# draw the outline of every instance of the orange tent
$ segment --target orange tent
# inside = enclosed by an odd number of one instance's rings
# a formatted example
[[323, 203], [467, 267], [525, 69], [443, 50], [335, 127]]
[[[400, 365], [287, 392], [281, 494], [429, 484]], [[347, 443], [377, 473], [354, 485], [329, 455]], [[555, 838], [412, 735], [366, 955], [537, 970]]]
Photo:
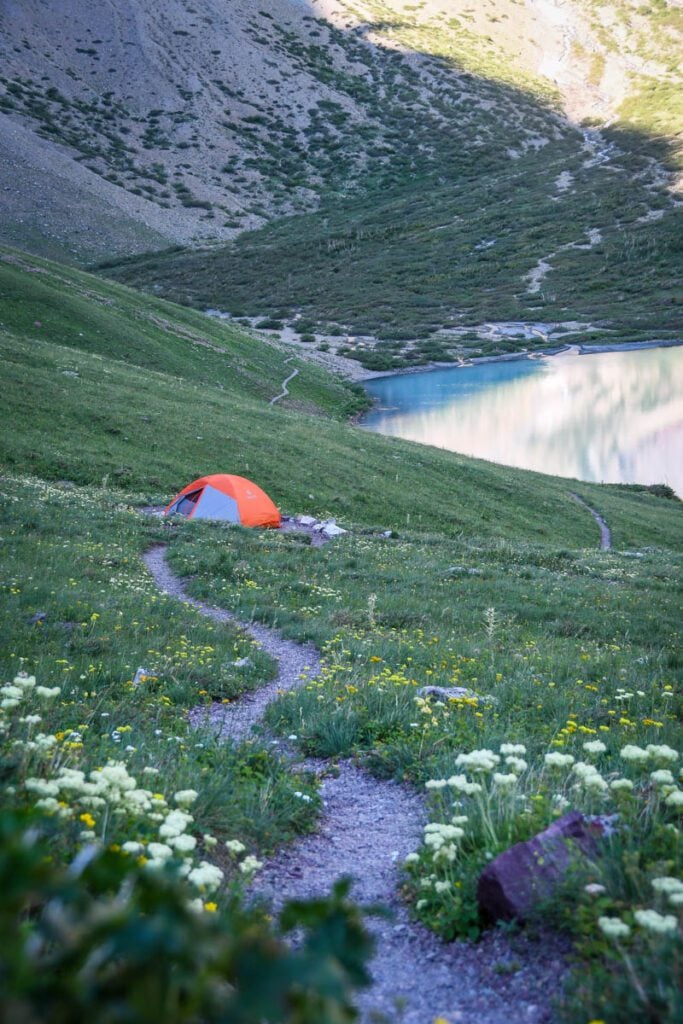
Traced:
[[165, 516], [177, 513], [193, 519], [223, 520], [251, 527], [279, 527], [281, 521], [280, 512], [269, 497], [256, 484], [241, 476], [226, 474], [215, 474], [200, 478], [187, 485], [170, 503], [165, 510]]

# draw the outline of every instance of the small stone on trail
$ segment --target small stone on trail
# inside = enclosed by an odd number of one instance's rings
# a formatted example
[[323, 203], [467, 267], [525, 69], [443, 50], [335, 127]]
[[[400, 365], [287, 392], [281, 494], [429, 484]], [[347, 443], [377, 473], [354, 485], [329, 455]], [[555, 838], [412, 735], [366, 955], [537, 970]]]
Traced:
[[244, 657], [236, 660], [231, 663], [235, 668], [253, 667], [253, 663], [249, 657]]
[[300, 515], [296, 517], [296, 521], [303, 526], [314, 526], [317, 522], [316, 518], [312, 516], [308, 515]]

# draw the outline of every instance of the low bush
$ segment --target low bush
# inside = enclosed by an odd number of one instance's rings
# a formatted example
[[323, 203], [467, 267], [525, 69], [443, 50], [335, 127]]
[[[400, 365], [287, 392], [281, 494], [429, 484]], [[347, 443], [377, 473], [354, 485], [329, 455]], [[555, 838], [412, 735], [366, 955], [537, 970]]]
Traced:
[[[330, 896], [307, 902], [288, 902], [274, 920], [259, 906], [246, 906], [238, 889], [233, 889], [221, 907], [211, 900], [190, 900], [178, 864], [154, 867], [118, 848], [87, 844], [64, 864], [54, 855], [54, 842], [60, 842], [60, 825], [38, 813], [3, 811], [0, 815], [0, 883], [4, 895], [0, 909], [0, 939], [4, 951], [0, 969], [0, 1015], [5, 1020], [53, 1024], [111, 1024], [124, 1020], [137, 1024], [233, 1021], [237, 1024], [335, 1024], [357, 1020], [352, 994], [369, 981], [366, 966], [372, 947], [359, 910], [347, 900], [348, 883], [338, 882]], [[300, 935], [295, 947], [288, 940], [295, 930]]]

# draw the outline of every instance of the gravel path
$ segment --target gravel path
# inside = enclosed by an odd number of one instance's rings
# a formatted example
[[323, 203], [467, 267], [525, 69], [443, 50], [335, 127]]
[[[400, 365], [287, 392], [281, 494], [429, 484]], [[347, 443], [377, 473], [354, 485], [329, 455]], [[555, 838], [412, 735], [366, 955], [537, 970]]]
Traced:
[[576, 493], [570, 492], [573, 499], [589, 511], [598, 524], [600, 531], [600, 546], [601, 550], [611, 550], [611, 531], [608, 525], [602, 516], [590, 506]]
[[[282, 388], [281, 392], [270, 400], [269, 405], [273, 405], [283, 398], [289, 396], [289, 391], [287, 386], [299, 373], [299, 369], [294, 369], [294, 371], [282, 381], [281, 388]], [[286, 363], [289, 362], [295, 357], [289, 357], [283, 361]]]
[[182, 580], [173, 574], [165, 560], [165, 545], [155, 545], [143, 555], [145, 564], [161, 591], [186, 603], [214, 621], [234, 624], [246, 631], [259, 643], [260, 647], [278, 661], [278, 673], [275, 679], [261, 687], [258, 691], [246, 694], [237, 702], [228, 705], [216, 704], [196, 708], [190, 715], [194, 724], [210, 724], [217, 729], [218, 736], [238, 740], [247, 736], [254, 725], [260, 721], [267, 705], [276, 698], [281, 690], [290, 690], [316, 676], [320, 670], [320, 657], [313, 645], [301, 645], [285, 639], [276, 630], [254, 623], [246, 623], [227, 610], [212, 606], [191, 597], [185, 589]]
[[[290, 897], [305, 898], [326, 893], [334, 881], [344, 874], [354, 878], [353, 897], [361, 903], [380, 903], [391, 909], [391, 918], [372, 918], [368, 924], [378, 943], [371, 969], [374, 984], [359, 999], [363, 1022], [370, 1024], [378, 1010], [393, 1024], [431, 1024], [440, 1016], [449, 1024], [545, 1024], [552, 1019], [549, 1006], [563, 971], [566, 943], [554, 936], [532, 937], [525, 933], [511, 937], [490, 931], [478, 945], [455, 943], [445, 945], [420, 924], [412, 921], [397, 895], [400, 863], [418, 846], [426, 816], [424, 801], [415, 790], [395, 783], [377, 780], [348, 762], [341, 763], [337, 774], [324, 775], [324, 764], [305, 766], [323, 768], [321, 791], [323, 810], [319, 831], [285, 847], [265, 865], [255, 881], [255, 891], [279, 904]], [[143, 558], [158, 587], [164, 592], [183, 601], [217, 622], [231, 622], [248, 632], [280, 663], [277, 679], [232, 705], [198, 709], [192, 720], [198, 723], [207, 715], [222, 735], [238, 738], [246, 736], [280, 689], [300, 685], [321, 669], [317, 650], [285, 640], [275, 629], [242, 621], [227, 611], [189, 597], [181, 580], [167, 568], [164, 545], [155, 545]]]

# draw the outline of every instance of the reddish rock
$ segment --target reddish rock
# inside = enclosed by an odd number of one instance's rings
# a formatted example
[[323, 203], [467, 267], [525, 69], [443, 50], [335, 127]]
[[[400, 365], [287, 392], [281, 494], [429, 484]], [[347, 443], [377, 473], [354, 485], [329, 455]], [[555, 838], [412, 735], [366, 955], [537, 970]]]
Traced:
[[595, 857], [598, 853], [595, 837], [601, 830], [589, 824], [580, 812], [571, 812], [554, 822], [545, 830], [528, 841], [517, 844], [495, 858], [482, 872], [478, 881], [477, 894], [481, 914], [488, 920], [524, 920], [535, 903], [550, 896], [564, 877], [572, 861], [578, 856]]

